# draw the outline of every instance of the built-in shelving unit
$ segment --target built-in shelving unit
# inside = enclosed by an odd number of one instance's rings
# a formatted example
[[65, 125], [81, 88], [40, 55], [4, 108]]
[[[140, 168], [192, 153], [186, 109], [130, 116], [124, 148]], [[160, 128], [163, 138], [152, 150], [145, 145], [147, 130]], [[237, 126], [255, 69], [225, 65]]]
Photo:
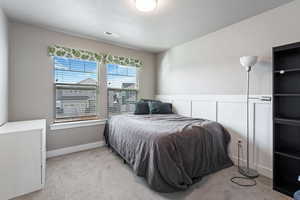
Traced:
[[288, 195], [292, 196], [294, 192], [300, 189], [300, 43], [295, 43], [287, 45], [273, 48], [273, 95], [274, 99], [273, 104], [273, 158], [273, 188], [278, 191]]

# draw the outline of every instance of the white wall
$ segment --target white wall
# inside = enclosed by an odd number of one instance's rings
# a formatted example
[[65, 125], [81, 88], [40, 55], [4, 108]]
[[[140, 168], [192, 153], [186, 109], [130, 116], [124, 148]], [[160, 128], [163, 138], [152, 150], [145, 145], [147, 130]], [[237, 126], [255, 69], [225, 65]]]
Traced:
[[271, 57], [272, 47], [289, 43], [300, 41], [300, 28], [299, 24], [300, 14], [300, 1], [294, 1], [283, 6], [253, 17], [197, 39], [175, 47], [158, 55], [157, 82], [157, 94], [244, 94], [246, 86], [246, 74], [244, 69], [240, 66], [239, 57], [245, 55], [256, 55], [260, 57], [260, 61], [254, 68], [251, 75], [251, 94], [271, 94], [272, 81], [271, 80]]
[[8, 114], [8, 36], [7, 19], [4, 13], [0, 7], [0, 126], [7, 122]]
[[[97, 142], [103, 139], [103, 125], [51, 131], [48, 126], [53, 122], [55, 109], [54, 104], [53, 67], [51, 58], [47, 54], [47, 46], [57, 44], [70, 47], [89, 50], [95, 52], [112, 53], [113, 55], [128, 56], [140, 59], [144, 62], [144, 66], [140, 69], [140, 85], [139, 96], [146, 98], [153, 98], [155, 91], [155, 55], [147, 52], [129, 49], [107, 44], [92, 40], [71, 36], [66, 34], [48, 30], [34, 26], [15, 22], [9, 23], [10, 43], [10, 84], [9, 107], [9, 121], [22, 120], [28, 120], [42, 118], [47, 119], [47, 149], [52, 150], [71, 146]], [[106, 118], [106, 101], [107, 101], [105, 80], [106, 74], [105, 67], [101, 67], [100, 72], [100, 110], [102, 118]]]

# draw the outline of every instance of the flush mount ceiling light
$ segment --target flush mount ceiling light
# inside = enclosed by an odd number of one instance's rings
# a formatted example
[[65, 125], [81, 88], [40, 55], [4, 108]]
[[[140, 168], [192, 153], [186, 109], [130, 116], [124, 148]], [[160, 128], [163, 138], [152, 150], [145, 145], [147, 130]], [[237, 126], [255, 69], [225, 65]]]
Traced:
[[157, 0], [135, 0], [136, 7], [139, 11], [146, 12], [153, 11], [157, 6]]

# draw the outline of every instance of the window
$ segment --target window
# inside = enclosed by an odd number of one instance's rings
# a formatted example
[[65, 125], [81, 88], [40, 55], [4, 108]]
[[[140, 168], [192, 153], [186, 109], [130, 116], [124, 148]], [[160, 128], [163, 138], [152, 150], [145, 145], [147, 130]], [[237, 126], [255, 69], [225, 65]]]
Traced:
[[93, 61], [86, 61], [82, 60], [53, 56], [54, 65], [54, 69], [55, 79], [54, 81], [56, 93], [55, 97], [56, 99], [56, 116], [55, 122], [68, 121], [73, 121], [82, 120], [93, 119], [97, 118], [98, 114], [98, 63]]
[[138, 86], [138, 68], [135, 67], [125, 66], [114, 64], [107, 64], [107, 75], [108, 97], [108, 112], [109, 116], [122, 113], [133, 112], [135, 107], [135, 104], [137, 100]]

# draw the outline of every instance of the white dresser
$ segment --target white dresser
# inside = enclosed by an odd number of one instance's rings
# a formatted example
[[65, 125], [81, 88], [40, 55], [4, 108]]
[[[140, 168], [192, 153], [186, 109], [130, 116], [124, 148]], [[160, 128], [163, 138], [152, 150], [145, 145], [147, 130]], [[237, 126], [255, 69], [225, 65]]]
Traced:
[[9, 122], [0, 127], [0, 200], [6, 200], [12, 198], [38, 190], [43, 189], [45, 181], [46, 147], [46, 120], [34, 120], [32, 121], [27, 121]]

